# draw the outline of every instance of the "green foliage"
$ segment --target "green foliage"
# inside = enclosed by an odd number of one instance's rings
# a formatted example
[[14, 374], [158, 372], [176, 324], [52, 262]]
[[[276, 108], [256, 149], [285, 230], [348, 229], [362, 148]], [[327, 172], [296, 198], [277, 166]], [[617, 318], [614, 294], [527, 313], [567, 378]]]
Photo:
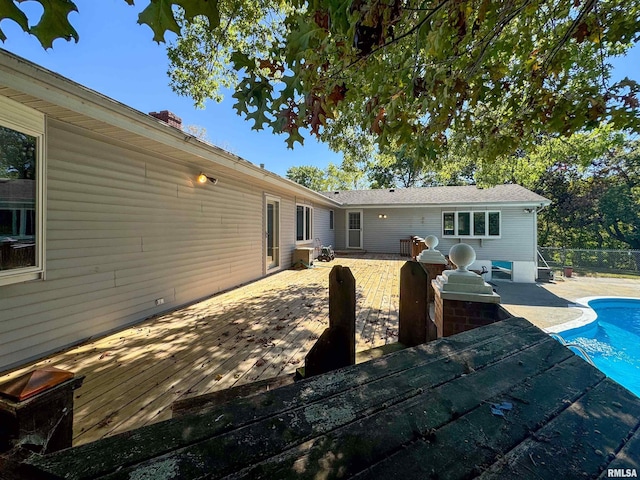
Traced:
[[[220, 99], [220, 88], [234, 88], [237, 110], [254, 121], [254, 129], [268, 127], [287, 136], [290, 147], [309, 132], [320, 137], [327, 128], [339, 137], [349, 132], [331, 126], [342, 121], [359, 131], [372, 134], [379, 153], [387, 151], [391, 145], [406, 146], [408, 155], [426, 164], [439, 160], [459, 135], [481, 162], [509, 161], [538, 142], [541, 132], [549, 138], [569, 137], [574, 132], [594, 130], [605, 119], [617, 130], [640, 132], [640, 84], [628, 79], [611, 84], [608, 58], [625, 53], [640, 37], [640, 0], [528, 0], [524, 2], [496, 2], [489, 0], [413, 0], [293, 1], [263, 0], [149, 0], [138, 21], [152, 28], [155, 41], [163, 41], [166, 30], [179, 33], [178, 41], [169, 48], [171, 84], [178, 93], [191, 96], [199, 107], [209, 98]], [[78, 38], [66, 17], [76, 6], [69, 0], [38, 0], [46, 9], [40, 22], [29, 30], [48, 48], [55, 38]], [[0, 0], [0, 18], [10, 18], [27, 28], [19, 0]], [[244, 55], [242, 63], [230, 61], [234, 51]]]
[[[27, 0], [0, 0], [0, 22], [4, 19], [10, 19], [16, 22], [23, 30], [32, 34], [40, 41], [44, 49], [51, 48], [54, 40], [58, 38], [63, 38], [67, 40], [73, 39], [77, 42], [79, 38], [77, 32], [70, 23], [67, 16], [72, 12], [77, 10], [76, 5], [70, 0], [34, 0], [41, 4], [43, 8], [43, 13], [39, 20], [35, 25], [30, 27], [28, 18], [25, 14], [19, 7], [22, 2]], [[4, 41], [7, 38], [0, 28], [0, 40]]]
[[366, 188], [369, 184], [366, 180], [365, 171], [346, 165], [344, 163], [340, 166], [330, 163], [326, 170], [326, 186], [328, 191], [343, 190], [357, 190]]
[[287, 178], [299, 184], [316, 191], [325, 191], [326, 187], [325, 174], [323, 170], [314, 166], [302, 166], [298, 167], [292, 167], [287, 170], [286, 175]]
[[[267, 121], [264, 115], [265, 101], [260, 96], [263, 92], [247, 87], [247, 83], [265, 84], [262, 79], [254, 76], [263, 69], [269, 72], [270, 65], [256, 59], [265, 57], [275, 42], [282, 39], [284, 28], [280, 20], [285, 14], [287, 7], [283, 2], [267, 0], [220, 0], [216, 2], [200, 2], [216, 5], [219, 22], [217, 28], [212, 28], [209, 15], [187, 15], [190, 11], [193, 2], [184, 1], [180, 3], [185, 9], [177, 9], [175, 19], [179, 28], [179, 36], [175, 42], [167, 46], [167, 52], [170, 63], [169, 71], [170, 85], [178, 93], [192, 98], [197, 107], [203, 108], [208, 99], [222, 101], [222, 89], [237, 89], [238, 95], [256, 97], [262, 110], [256, 117], [260, 127]], [[248, 115], [250, 110], [240, 106], [240, 111]]]
[[601, 192], [596, 204], [600, 223], [610, 237], [627, 245], [633, 249], [640, 249], [640, 141], [636, 140], [613, 149], [598, 162], [594, 162], [593, 188]]
[[151, 0], [150, 4], [139, 14], [138, 24], [146, 24], [150, 26], [154, 33], [153, 40], [159, 43], [165, 41], [164, 36], [166, 31], [171, 31], [176, 34], [180, 34], [180, 29], [174, 16], [173, 7], [174, 2], [171, 0]]
[[[0, 0], [0, 22], [5, 19], [10, 19], [17, 23], [25, 32], [29, 32], [29, 28], [27, 16], [17, 7], [13, 0]], [[0, 40], [5, 41], [7, 37], [0, 28]]]
[[[571, 143], [572, 147], [566, 150], [564, 156], [555, 155], [553, 162], [539, 178], [529, 187], [552, 201], [551, 205], [541, 212], [539, 219], [539, 242], [543, 245], [557, 245], [576, 248], [640, 248], [640, 150], [638, 141], [632, 141], [602, 128], [600, 138], [591, 138], [591, 142], [579, 142], [580, 136]], [[572, 163], [572, 159], [583, 156], [587, 151], [594, 155], [588, 165]]]
[[287, 170], [286, 177], [296, 182], [313, 190], [318, 191], [350, 190], [367, 188], [368, 184], [365, 179], [367, 172], [356, 169], [351, 169], [343, 163], [340, 167], [332, 163], [324, 170], [314, 166], [308, 166], [292, 167]]
[[409, 188], [441, 184], [439, 174], [426, 168], [424, 162], [407, 153], [407, 146], [400, 146], [402, 147], [392, 149], [393, 153], [378, 155], [376, 160], [369, 168], [368, 177], [371, 182], [371, 187], [375, 189], [380, 188]]

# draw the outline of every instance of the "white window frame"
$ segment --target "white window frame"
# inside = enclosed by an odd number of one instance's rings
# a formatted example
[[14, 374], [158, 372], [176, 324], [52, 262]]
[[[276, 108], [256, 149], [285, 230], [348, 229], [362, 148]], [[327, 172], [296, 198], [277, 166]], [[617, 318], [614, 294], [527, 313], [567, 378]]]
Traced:
[[[446, 211], [442, 211], [442, 229], [441, 229], [443, 238], [479, 239], [500, 239], [502, 232], [502, 215], [500, 210], [450, 210]], [[474, 213], [484, 213], [485, 217], [485, 233], [481, 235], [476, 235], [474, 231]], [[463, 235], [459, 234], [459, 214], [469, 214], [470, 226], [470, 235]], [[499, 235], [489, 235], [489, 214], [493, 213], [497, 213], [499, 216], [498, 226], [499, 230]], [[452, 214], [454, 215], [454, 234], [445, 234], [445, 215]]]
[[45, 250], [46, 240], [45, 236], [46, 188], [45, 120], [44, 114], [5, 97], [0, 96], [0, 125], [36, 138], [36, 187], [35, 210], [36, 226], [35, 230], [36, 236], [36, 265], [31, 267], [19, 268], [0, 272], [0, 287], [6, 285], [45, 278]]
[[[304, 244], [313, 241], [314, 237], [314, 232], [313, 230], [314, 224], [313, 218], [314, 214], [314, 208], [311, 206], [306, 204], [296, 203], [295, 230], [295, 238], [296, 244]], [[301, 240], [298, 239], [298, 228], [297, 215], [298, 207], [303, 207], [303, 239]], [[307, 228], [307, 217], [311, 223], [310, 228]], [[309, 233], [309, 238], [306, 238], [306, 233], [308, 229]], [[309, 212], [307, 216], [307, 211]]]

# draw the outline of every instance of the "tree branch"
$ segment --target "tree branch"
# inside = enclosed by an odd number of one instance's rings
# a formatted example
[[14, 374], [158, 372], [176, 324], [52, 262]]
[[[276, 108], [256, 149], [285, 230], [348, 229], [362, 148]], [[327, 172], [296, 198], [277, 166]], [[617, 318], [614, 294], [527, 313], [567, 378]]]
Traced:
[[559, 43], [555, 45], [548, 57], [544, 60], [543, 66], [545, 69], [572, 35], [580, 24], [581, 24], [585, 17], [587, 15], [593, 10], [597, 3], [597, 0], [587, 0], [586, 4], [575, 20], [571, 24], [563, 36]]

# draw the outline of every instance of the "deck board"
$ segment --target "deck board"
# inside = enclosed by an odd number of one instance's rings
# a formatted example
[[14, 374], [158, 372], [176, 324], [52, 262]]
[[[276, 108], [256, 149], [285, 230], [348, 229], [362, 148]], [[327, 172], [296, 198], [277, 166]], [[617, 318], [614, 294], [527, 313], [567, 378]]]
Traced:
[[[367, 258], [339, 258], [329, 263], [317, 263], [317, 268], [305, 270], [287, 270], [163, 315], [157, 316], [113, 334], [81, 345], [0, 376], [0, 382], [40, 366], [56, 366], [85, 376], [84, 384], [76, 393], [74, 409], [74, 446], [169, 418], [173, 401], [280, 375], [290, 374], [303, 364], [305, 355], [328, 324], [328, 278], [331, 268], [338, 264], [350, 267], [356, 279], [358, 331], [356, 349], [360, 351], [397, 340], [398, 271], [407, 259], [392, 255], [379, 255]], [[382, 323], [388, 321], [393, 335], [381, 335]], [[367, 321], [375, 318], [378, 322], [374, 329]]]
[[[60, 478], [212, 478], [257, 479], [344, 478], [374, 479], [385, 478], [421, 479], [428, 478], [598, 478], [608, 468], [634, 468], [626, 459], [637, 450], [637, 433], [640, 426], [640, 399], [617, 384], [524, 319], [511, 319], [403, 350], [372, 360], [247, 396], [228, 395], [226, 401], [193, 403], [188, 411], [172, 419], [78, 447], [27, 459], [24, 464]], [[496, 414], [495, 404], [504, 405], [501, 416]]]

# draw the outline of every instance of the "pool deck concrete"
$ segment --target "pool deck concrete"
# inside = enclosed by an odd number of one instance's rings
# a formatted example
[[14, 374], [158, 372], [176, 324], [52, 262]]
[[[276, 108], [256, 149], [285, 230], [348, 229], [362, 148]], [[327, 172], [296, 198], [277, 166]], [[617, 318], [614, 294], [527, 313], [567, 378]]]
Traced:
[[640, 299], [640, 279], [579, 277], [574, 276], [570, 278], [559, 277], [552, 282], [529, 284], [514, 283], [503, 281], [493, 281], [494, 287], [500, 296], [503, 307], [513, 315], [523, 317], [540, 328], [546, 329], [578, 319], [584, 312], [573, 304], [580, 298], [597, 296], [616, 297], [630, 297]]

